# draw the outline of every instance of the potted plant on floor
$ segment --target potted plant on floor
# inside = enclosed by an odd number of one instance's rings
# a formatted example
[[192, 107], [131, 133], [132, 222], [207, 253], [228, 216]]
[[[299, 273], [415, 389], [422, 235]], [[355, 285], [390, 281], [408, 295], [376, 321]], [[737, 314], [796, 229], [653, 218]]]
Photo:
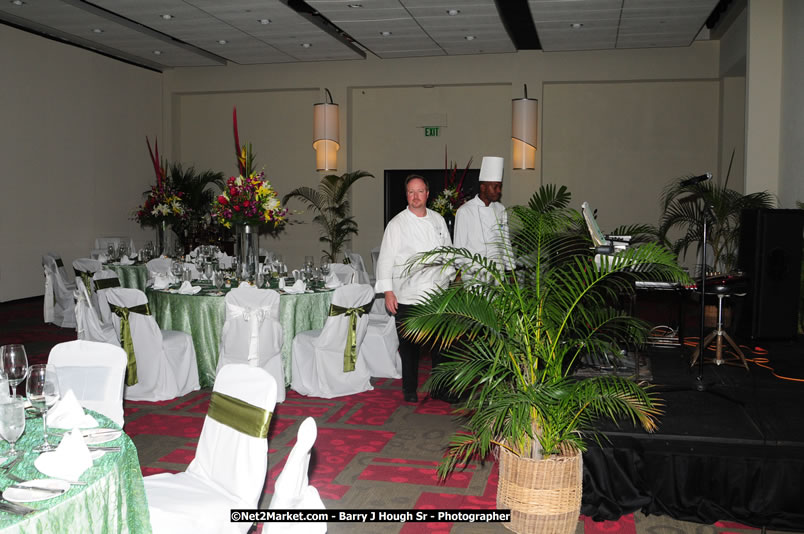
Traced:
[[353, 235], [358, 234], [358, 226], [350, 212], [350, 204], [348, 194], [350, 187], [358, 180], [364, 177], [374, 177], [370, 173], [358, 170], [353, 172], [340, 175], [327, 175], [321, 179], [318, 189], [307, 187], [300, 187], [286, 194], [281, 202], [285, 205], [290, 198], [298, 198], [307, 204], [316, 214], [312, 221], [321, 226], [321, 236], [318, 240], [328, 245], [328, 250], [322, 250], [330, 262], [335, 262], [338, 254], [342, 251], [346, 241]]
[[565, 187], [543, 186], [531, 199], [529, 205], [512, 207], [509, 225], [518, 269], [514, 276], [499, 270], [496, 262], [471, 254], [468, 250], [444, 247], [422, 254], [417, 261], [421, 264], [462, 267], [483, 273], [468, 284], [457, 283], [429, 295], [404, 323], [405, 334], [446, 347], [447, 360], [434, 370], [427, 384], [432, 389], [445, 389], [464, 399], [458, 412], [464, 420], [464, 429], [453, 437], [438, 471], [443, 478], [458, 466], [497, 450], [500, 462], [497, 507], [512, 509], [512, 521], [505, 526], [517, 532], [574, 532], [580, 510], [582, 473], [581, 453], [598, 417], [628, 418], [652, 432], [662, 405], [647, 388], [627, 378], [611, 375], [580, 379], [573, 375], [574, 366], [585, 353], [617, 352], [623, 343], [640, 343], [645, 337], [648, 326], [616, 307], [623, 293], [632, 292], [634, 279], [688, 281], [673, 253], [657, 243], [647, 243], [595, 262], [589, 246], [578, 246], [580, 214], [569, 208], [570, 196]]

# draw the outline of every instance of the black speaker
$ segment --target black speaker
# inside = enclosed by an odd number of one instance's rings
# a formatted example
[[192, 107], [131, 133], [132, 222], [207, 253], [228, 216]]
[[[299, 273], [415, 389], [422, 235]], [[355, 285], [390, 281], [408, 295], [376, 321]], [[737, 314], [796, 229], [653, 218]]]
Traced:
[[800, 298], [802, 263], [802, 233], [804, 229], [804, 210], [768, 209], [742, 210], [738, 256], [738, 267], [748, 275], [749, 285], [746, 305], [743, 309], [739, 334], [753, 338], [772, 339], [789, 339], [796, 336]]

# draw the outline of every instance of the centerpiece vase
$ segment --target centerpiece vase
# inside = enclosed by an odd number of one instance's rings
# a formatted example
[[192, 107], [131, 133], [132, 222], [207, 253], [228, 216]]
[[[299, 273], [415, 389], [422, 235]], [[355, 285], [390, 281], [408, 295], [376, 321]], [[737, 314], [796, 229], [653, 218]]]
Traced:
[[156, 224], [157, 233], [156, 242], [156, 254], [159, 256], [169, 256], [169, 250], [168, 237], [170, 232], [169, 230], [167, 221], [163, 220]]
[[236, 253], [238, 260], [238, 279], [252, 281], [256, 279], [256, 275], [259, 271], [259, 228], [257, 225], [245, 224], [238, 224], [236, 228], [237, 239], [236, 240], [237, 249]]

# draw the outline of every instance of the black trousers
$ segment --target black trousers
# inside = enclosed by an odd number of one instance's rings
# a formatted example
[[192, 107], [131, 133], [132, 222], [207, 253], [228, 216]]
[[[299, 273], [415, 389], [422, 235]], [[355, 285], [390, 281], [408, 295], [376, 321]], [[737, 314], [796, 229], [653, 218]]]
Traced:
[[[395, 320], [400, 344], [399, 349], [402, 366], [402, 382], [403, 392], [406, 394], [416, 393], [418, 386], [418, 366], [420, 351], [426, 345], [419, 343], [415, 343], [405, 336], [402, 330], [402, 323], [409, 313], [413, 305], [408, 305], [399, 303]], [[436, 347], [429, 347], [433, 369], [442, 361], [442, 356], [440, 350]]]

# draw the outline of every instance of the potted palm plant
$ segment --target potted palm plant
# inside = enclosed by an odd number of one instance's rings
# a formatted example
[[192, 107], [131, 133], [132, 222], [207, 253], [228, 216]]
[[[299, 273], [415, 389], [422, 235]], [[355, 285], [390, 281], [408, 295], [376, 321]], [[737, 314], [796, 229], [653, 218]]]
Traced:
[[174, 225], [173, 229], [179, 237], [186, 253], [190, 252], [195, 246], [212, 242], [220, 238], [219, 233], [220, 228], [211, 217], [211, 207], [213, 201], [224, 186], [224, 176], [222, 172], [215, 172], [210, 170], [199, 172], [192, 166], [185, 168], [179, 163], [173, 163], [170, 167], [170, 179], [175, 189], [182, 193], [181, 197], [186, 211], [186, 217]]
[[583, 354], [617, 350], [625, 343], [640, 343], [645, 337], [648, 326], [617, 307], [621, 294], [632, 292], [634, 279], [687, 281], [687, 277], [676, 262], [674, 254], [658, 243], [646, 243], [595, 261], [590, 250], [591, 240], [579, 244], [580, 213], [569, 208], [570, 196], [565, 187], [543, 186], [530, 200], [529, 205], [512, 207], [509, 223], [517, 269], [514, 275], [499, 270], [496, 262], [471, 254], [468, 250], [444, 247], [423, 254], [415, 260], [420, 264], [451, 266], [478, 271], [470, 284], [456, 283], [430, 294], [403, 324], [406, 335], [446, 347], [447, 360], [433, 371], [427, 385], [432, 389], [445, 389], [464, 399], [458, 411], [464, 428], [452, 438], [438, 472], [443, 478], [460, 465], [498, 451], [501, 469], [497, 500], [498, 507], [512, 509], [512, 521], [505, 526], [517, 532], [575, 532], [581, 503], [581, 453], [598, 417], [629, 418], [651, 432], [661, 411], [659, 400], [645, 387], [627, 378], [611, 375], [579, 379], [572, 371]]
[[318, 189], [307, 187], [299, 187], [286, 194], [281, 202], [285, 205], [290, 198], [298, 198], [307, 204], [309, 208], [316, 212], [313, 222], [317, 223], [321, 228], [321, 236], [318, 240], [328, 245], [328, 250], [322, 250], [330, 262], [335, 262], [338, 254], [342, 251], [346, 241], [353, 235], [358, 234], [358, 226], [350, 212], [350, 205], [348, 194], [350, 187], [358, 180], [364, 177], [374, 177], [370, 173], [358, 170], [353, 172], [340, 175], [327, 175], [321, 179]]

